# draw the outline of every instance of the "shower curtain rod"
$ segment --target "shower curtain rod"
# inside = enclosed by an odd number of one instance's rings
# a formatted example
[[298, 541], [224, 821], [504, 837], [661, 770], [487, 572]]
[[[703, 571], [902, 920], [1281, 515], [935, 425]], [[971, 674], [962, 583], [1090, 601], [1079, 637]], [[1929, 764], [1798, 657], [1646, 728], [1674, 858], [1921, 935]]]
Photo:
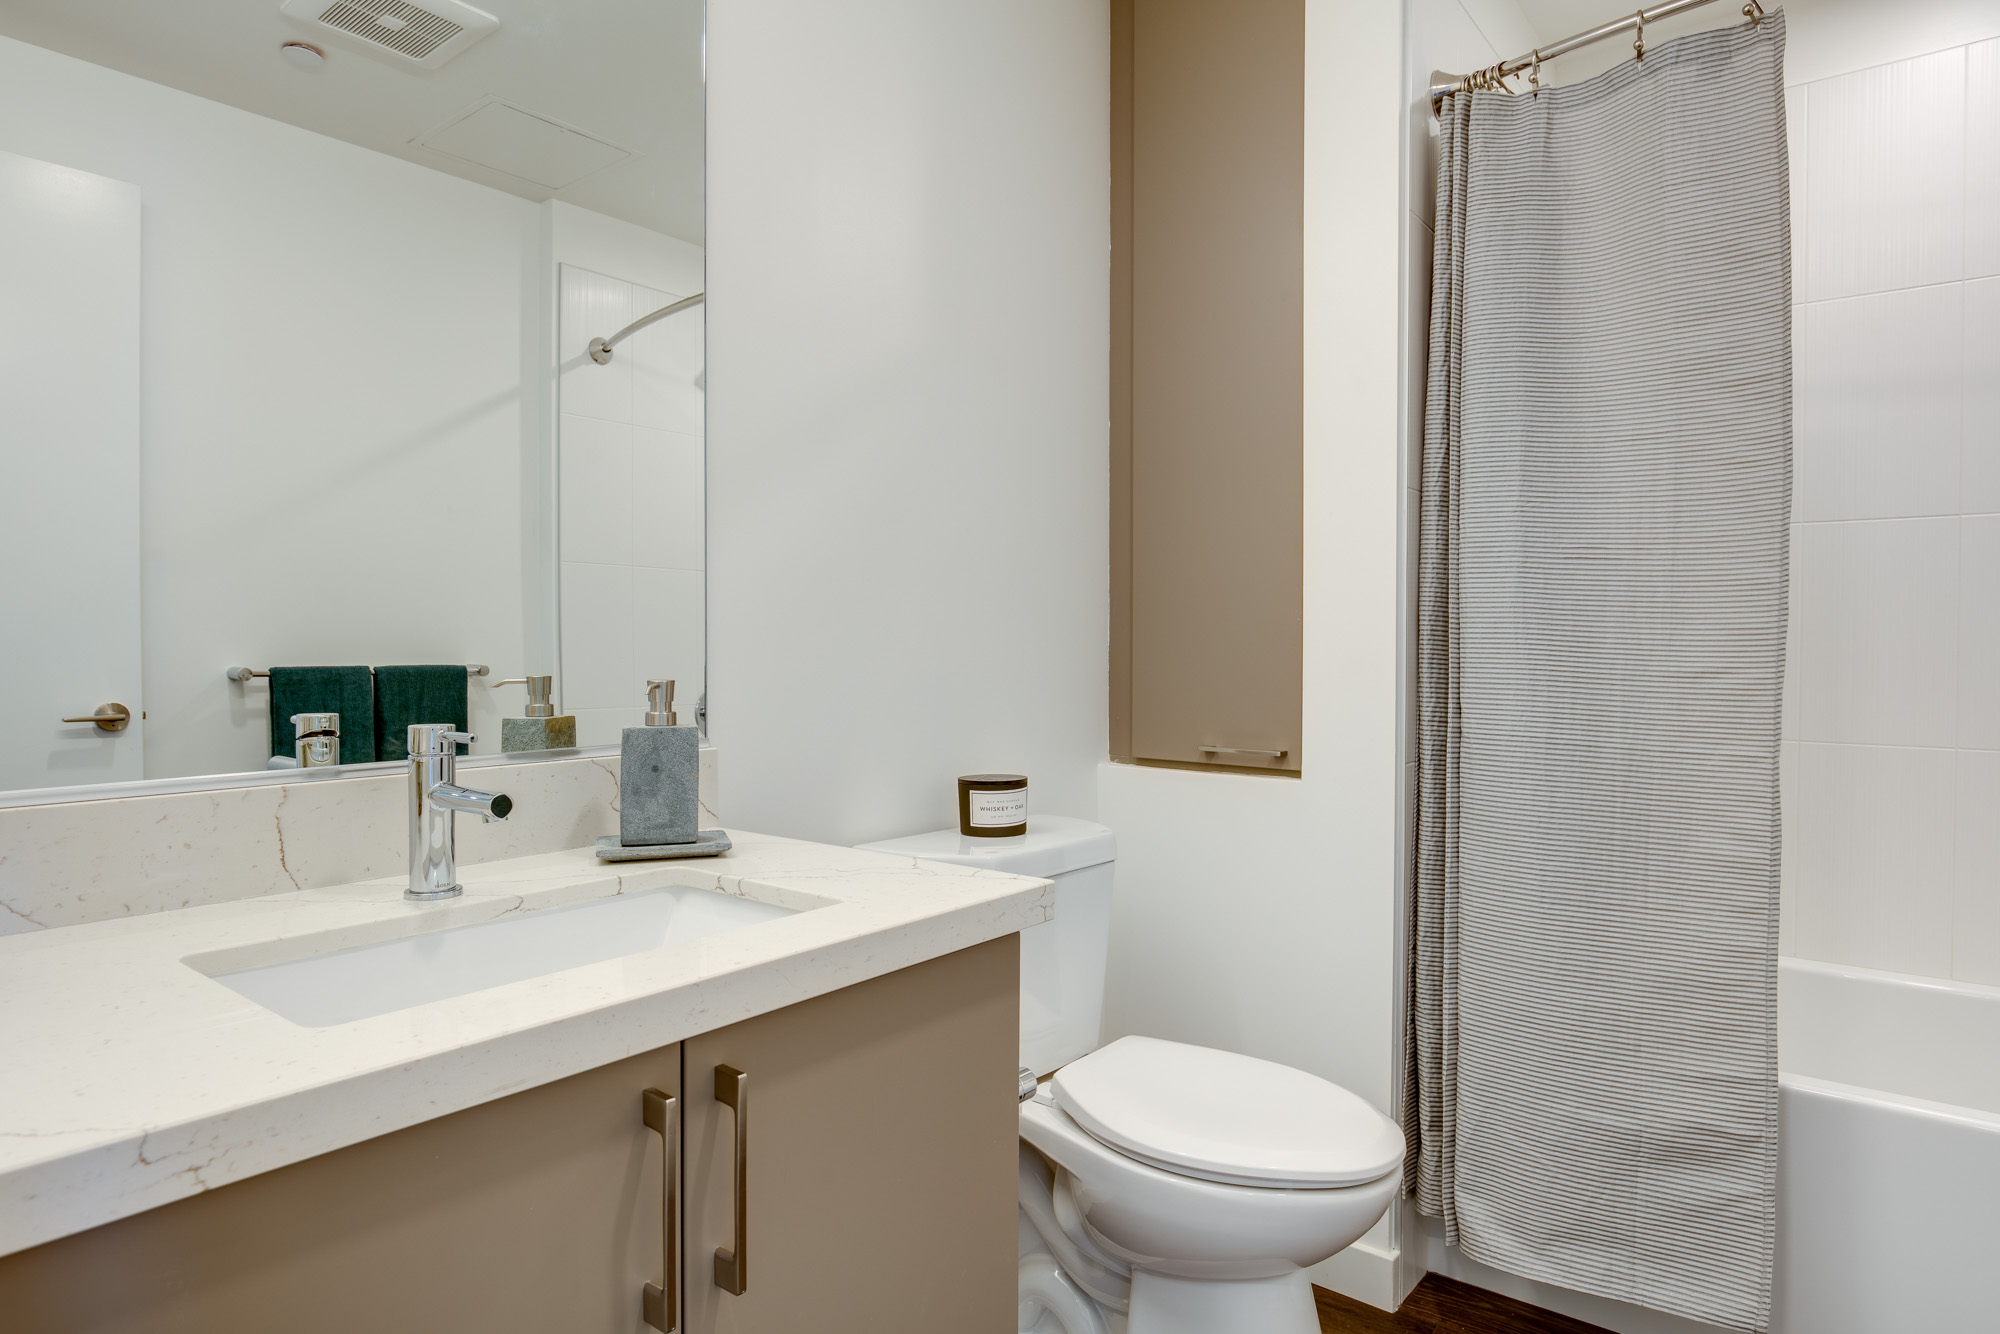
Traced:
[[705, 293], [697, 293], [689, 297], [666, 306], [638, 319], [608, 338], [594, 338], [588, 346], [588, 353], [592, 360], [599, 364], [608, 364], [613, 358], [612, 348], [629, 336], [674, 313], [704, 303]]
[[[1643, 59], [1644, 26], [1712, 3], [1716, 0], [1673, 0], [1650, 8], [1640, 10], [1595, 28], [1538, 48], [1529, 53], [1461, 77], [1435, 71], [1428, 93], [1434, 115], [1444, 95], [1485, 88], [1511, 92], [1502, 81], [1524, 71], [1537, 71], [1541, 63], [1627, 31], [1636, 30], [1635, 49]], [[1759, 0], [1747, 0], [1741, 11], [1754, 25], [1765, 15]]]

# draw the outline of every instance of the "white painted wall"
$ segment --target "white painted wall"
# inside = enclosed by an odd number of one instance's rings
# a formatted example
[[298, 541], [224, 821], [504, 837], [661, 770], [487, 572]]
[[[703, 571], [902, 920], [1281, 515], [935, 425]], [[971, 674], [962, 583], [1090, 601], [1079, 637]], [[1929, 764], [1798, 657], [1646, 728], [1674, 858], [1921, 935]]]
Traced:
[[955, 776], [984, 769], [1028, 773], [1034, 809], [1083, 816], [1096, 813], [1095, 764], [1106, 754], [1108, 605], [1108, 18], [1104, 5], [1067, 0], [861, 0], [833, 7], [808, 0], [712, 0], [709, 11], [709, 594], [711, 734], [725, 759], [730, 819], [768, 832], [848, 843], [943, 827], [955, 821]]

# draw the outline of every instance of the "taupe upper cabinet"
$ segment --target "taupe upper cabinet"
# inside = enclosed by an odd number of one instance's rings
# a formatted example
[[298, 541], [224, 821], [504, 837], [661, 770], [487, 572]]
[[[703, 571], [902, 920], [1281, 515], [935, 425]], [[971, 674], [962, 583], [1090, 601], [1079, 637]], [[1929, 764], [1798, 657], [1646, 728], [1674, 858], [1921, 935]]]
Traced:
[[1302, 617], [1303, 0], [1114, 0], [1112, 92], [1112, 610], [1111, 753], [1120, 758], [1297, 772], [1301, 766]]

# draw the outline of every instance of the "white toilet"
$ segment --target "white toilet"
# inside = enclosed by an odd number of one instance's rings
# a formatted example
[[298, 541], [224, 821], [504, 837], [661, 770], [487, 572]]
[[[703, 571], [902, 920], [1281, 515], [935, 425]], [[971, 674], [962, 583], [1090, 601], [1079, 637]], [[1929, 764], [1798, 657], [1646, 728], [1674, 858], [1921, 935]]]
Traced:
[[1056, 882], [1056, 918], [1021, 933], [1022, 1065], [1038, 1076], [1055, 1072], [1020, 1109], [1020, 1331], [1043, 1334], [1318, 1334], [1307, 1268], [1354, 1243], [1382, 1216], [1398, 1191], [1405, 1143], [1399, 1128], [1351, 1092], [1297, 1069], [1237, 1054], [1131, 1035], [1098, 1049], [1115, 843], [1107, 828], [1066, 817], [1031, 816], [1025, 837], [1005, 840], [963, 838], [955, 829], [865, 845], [870, 850], [1048, 878]]

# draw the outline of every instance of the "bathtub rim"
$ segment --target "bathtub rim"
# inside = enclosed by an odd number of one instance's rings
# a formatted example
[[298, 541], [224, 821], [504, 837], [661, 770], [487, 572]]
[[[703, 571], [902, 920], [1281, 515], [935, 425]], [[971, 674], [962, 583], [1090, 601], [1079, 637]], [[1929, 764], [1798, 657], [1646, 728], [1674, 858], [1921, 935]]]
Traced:
[[1814, 1094], [1852, 1103], [1864, 1103], [1891, 1108], [1932, 1120], [2000, 1134], [2000, 1112], [1991, 1112], [1976, 1108], [1928, 1100], [1876, 1089], [1780, 1071], [1779, 1079], [1781, 1089]]
[[1894, 985], [1966, 996], [2000, 1005], [2000, 986], [1924, 975], [1907, 974], [1857, 965], [1829, 962], [1781, 954], [1777, 959], [1781, 970], [1791, 969], [1854, 981]]
[[1994, 1079], [1994, 1061], [2000, 1058], [2000, 986], [1789, 956], [1779, 956], [1778, 1069], [1782, 1080], [1847, 1101], [1868, 1101], [1929, 1117], [1942, 1116], [1984, 1129], [2000, 1129], [2000, 1080]]

